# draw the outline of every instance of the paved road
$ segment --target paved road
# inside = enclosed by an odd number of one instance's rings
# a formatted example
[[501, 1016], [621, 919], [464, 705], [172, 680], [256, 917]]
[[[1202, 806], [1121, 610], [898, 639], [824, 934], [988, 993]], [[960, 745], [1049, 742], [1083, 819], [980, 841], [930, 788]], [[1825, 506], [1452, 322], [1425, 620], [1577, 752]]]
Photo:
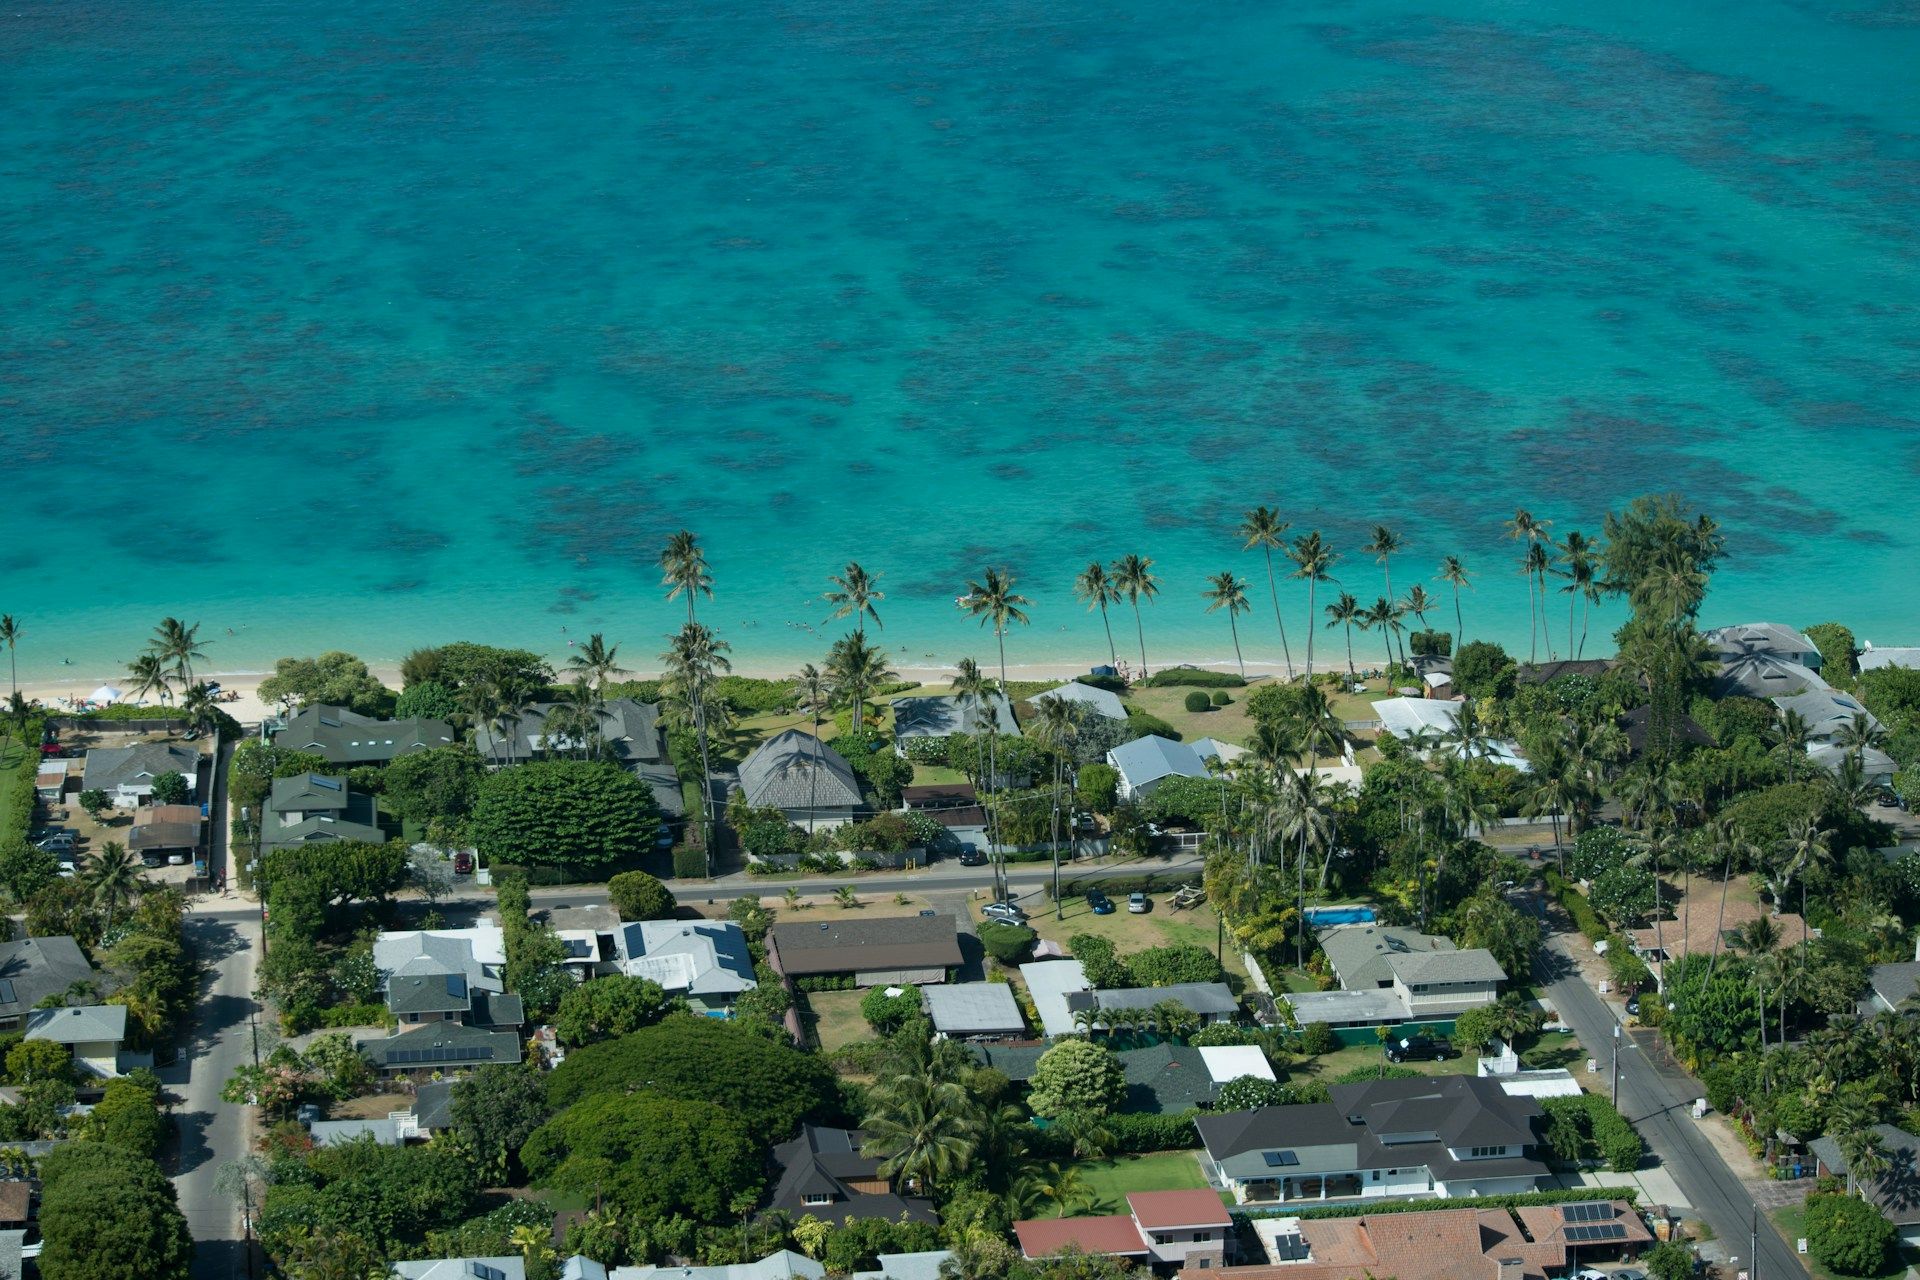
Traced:
[[[1722, 1249], [1749, 1267], [1753, 1201], [1741, 1180], [1699, 1130], [1688, 1109], [1701, 1090], [1688, 1087], [1684, 1076], [1672, 1079], [1624, 1034], [1621, 1051], [1620, 1110], [1632, 1121], [1695, 1209], [1711, 1226]], [[1613, 1033], [1620, 1021], [1579, 974], [1567, 955], [1543, 946], [1535, 963], [1535, 979], [1588, 1052], [1607, 1070]], [[1759, 1223], [1759, 1265], [1753, 1280], [1788, 1280], [1806, 1275], [1796, 1256], [1767, 1221]]]
[[174, 1109], [179, 1137], [175, 1185], [195, 1242], [194, 1280], [230, 1280], [247, 1274], [240, 1219], [234, 1203], [216, 1193], [214, 1184], [220, 1165], [247, 1150], [246, 1110], [221, 1101], [220, 1090], [236, 1068], [253, 1059], [252, 1021], [259, 1009], [253, 997], [259, 914], [236, 897], [207, 899], [187, 920], [187, 934], [209, 970], [191, 1032], [181, 1049], [179, 1064], [162, 1074], [172, 1092], [182, 1100]]

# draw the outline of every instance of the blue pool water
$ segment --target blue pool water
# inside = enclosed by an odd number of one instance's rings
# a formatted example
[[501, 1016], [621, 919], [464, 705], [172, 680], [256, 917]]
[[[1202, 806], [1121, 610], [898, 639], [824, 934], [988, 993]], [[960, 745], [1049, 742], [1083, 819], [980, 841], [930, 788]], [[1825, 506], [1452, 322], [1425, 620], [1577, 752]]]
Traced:
[[[885, 575], [884, 637], [901, 663], [988, 656], [992, 641], [951, 604], [988, 563], [1011, 567], [1034, 604], [1008, 660], [1105, 661], [1101, 624], [1071, 598], [1071, 579], [1090, 557], [1148, 554], [1165, 581], [1143, 622], [1151, 658], [1231, 659], [1227, 614], [1203, 611], [1203, 577], [1230, 568], [1252, 579], [1256, 609], [1238, 621], [1249, 659], [1279, 656], [1262, 564], [1231, 535], [1244, 508], [1269, 501], [1340, 548], [1339, 583], [1369, 603], [1384, 587], [1361, 543], [1377, 519], [1408, 537], [1395, 591], [1420, 578], [1454, 610], [1433, 569], [1450, 552], [1469, 562], [1466, 629], [1526, 646], [1528, 594], [1500, 525], [1519, 506], [1592, 534], [1609, 503], [1679, 487], [1726, 523], [1731, 548], [1705, 620], [1848, 618], [1866, 639], [1909, 642], [1920, 454], [1920, 22], [1913, 0], [1757, 0], [1743, 5], [1571, 0], [1185, 5], [1156, 0], [675, 0], [367, 0], [329, 5], [213, 0], [14, 0], [0, 16], [0, 315], [0, 609], [22, 617], [21, 672], [114, 676], [163, 612], [203, 621], [211, 669], [237, 671], [334, 645], [388, 661], [423, 641], [499, 638], [564, 656], [567, 638], [605, 629], [635, 667], [651, 667], [681, 609], [660, 600], [654, 552], [682, 524], [705, 536], [719, 583], [707, 616], [746, 669], [790, 669], [826, 647], [825, 575], [853, 556]], [[1304, 589], [1281, 583], [1297, 660], [1306, 630]], [[1342, 644], [1314, 618], [1321, 663]], [[1591, 654], [1619, 620], [1597, 609]], [[1568, 596], [1547, 611], [1563, 647]]]
[[1308, 908], [1305, 914], [1309, 924], [1317, 926], [1362, 923], [1369, 923], [1375, 920], [1376, 916], [1375, 910], [1370, 907], [1325, 907], [1323, 908]]

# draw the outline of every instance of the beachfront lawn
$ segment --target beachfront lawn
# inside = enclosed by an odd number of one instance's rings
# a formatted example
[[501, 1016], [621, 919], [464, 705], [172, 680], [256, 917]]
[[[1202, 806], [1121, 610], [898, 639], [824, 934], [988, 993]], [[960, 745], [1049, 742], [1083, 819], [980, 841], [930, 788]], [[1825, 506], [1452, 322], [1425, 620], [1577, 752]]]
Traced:
[[[1185, 696], [1195, 690], [1184, 687], [1133, 687], [1123, 696], [1126, 702], [1169, 723], [1187, 742], [1209, 737], [1236, 745], [1245, 745], [1254, 731], [1254, 723], [1246, 710], [1246, 698], [1260, 686], [1222, 690], [1233, 700], [1229, 705], [1200, 712], [1188, 712], [1184, 705]], [[1211, 696], [1214, 689], [1199, 690]]]
[[805, 998], [812, 1017], [803, 1017], [806, 1029], [822, 1053], [828, 1053], [852, 1043], [875, 1039], [875, 1034], [860, 1011], [860, 1003], [864, 993], [857, 990], [806, 993]]
[[[1041, 937], [1066, 947], [1075, 934], [1090, 934], [1110, 940], [1122, 956], [1153, 947], [1172, 945], [1194, 945], [1211, 952], [1215, 951], [1217, 916], [1206, 903], [1175, 913], [1170, 906], [1172, 892], [1153, 893], [1153, 911], [1143, 915], [1131, 915], [1126, 909], [1125, 895], [1113, 894], [1116, 910], [1111, 915], [1094, 915], [1084, 898], [1068, 897], [1062, 901], [1062, 918], [1056, 921], [1049, 901], [1039, 895], [1022, 903], [1030, 913], [1029, 923]], [[1229, 938], [1224, 951], [1224, 966], [1237, 989], [1247, 986], [1247, 973], [1243, 958]]]
[[1133, 1192], [1168, 1190], [1203, 1189], [1208, 1185], [1199, 1165], [1196, 1151], [1188, 1150], [1119, 1157], [1111, 1160], [1081, 1162], [1074, 1166], [1095, 1198], [1095, 1203], [1083, 1212], [1090, 1214], [1111, 1214], [1128, 1212], [1124, 1196]]
[[[1786, 1206], [1773, 1211], [1767, 1216], [1791, 1249], [1796, 1248], [1798, 1240], [1806, 1236], [1806, 1206], [1802, 1203]], [[1842, 1277], [1817, 1263], [1811, 1255], [1799, 1255], [1802, 1263], [1817, 1280], [1862, 1280], [1858, 1277]], [[1906, 1264], [1897, 1258], [1888, 1269], [1864, 1280], [1895, 1280], [1907, 1274]]]

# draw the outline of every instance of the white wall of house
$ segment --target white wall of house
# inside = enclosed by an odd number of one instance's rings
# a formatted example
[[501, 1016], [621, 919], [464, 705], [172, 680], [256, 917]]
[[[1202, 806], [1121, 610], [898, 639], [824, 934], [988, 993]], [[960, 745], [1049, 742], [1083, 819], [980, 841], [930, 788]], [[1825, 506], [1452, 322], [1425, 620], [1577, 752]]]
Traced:
[[1142, 1227], [1139, 1231], [1149, 1247], [1149, 1252], [1155, 1261], [1165, 1263], [1184, 1263], [1191, 1254], [1218, 1254], [1225, 1250], [1232, 1228], [1195, 1229], [1183, 1228], [1150, 1230]]
[[1412, 1018], [1433, 1017], [1479, 1007], [1493, 1003], [1498, 998], [1498, 984], [1493, 982], [1421, 983], [1410, 986], [1396, 977], [1393, 987], [1406, 1005]]

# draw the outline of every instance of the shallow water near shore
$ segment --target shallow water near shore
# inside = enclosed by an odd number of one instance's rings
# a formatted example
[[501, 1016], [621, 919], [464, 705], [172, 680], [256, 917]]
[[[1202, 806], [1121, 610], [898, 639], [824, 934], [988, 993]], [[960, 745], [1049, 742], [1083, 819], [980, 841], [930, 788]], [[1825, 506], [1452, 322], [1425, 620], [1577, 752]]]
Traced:
[[[1010, 660], [1105, 659], [1105, 635], [1069, 592], [1088, 558], [1150, 554], [1165, 584], [1147, 619], [1150, 657], [1232, 658], [1224, 617], [1202, 613], [1203, 576], [1231, 567], [1253, 580], [1247, 656], [1278, 658], [1262, 563], [1231, 536], [1242, 509], [1268, 501], [1342, 548], [1341, 583], [1371, 602], [1381, 575], [1358, 548], [1376, 519], [1408, 536], [1395, 589], [1421, 577], [1453, 612], [1433, 567], [1451, 552], [1477, 570], [1467, 629], [1527, 649], [1527, 592], [1501, 525], [1517, 505], [1592, 534], [1609, 503], [1676, 487], [1727, 524], [1730, 551], [1705, 619], [1845, 620], [1877, 643], [1915, 642], [1912, 498], [1920, 491], [1920, 18], [1909, 3], [1343, 5], [640, 3], [76, 4], [25, 0], [0, 17], [0, 69], [12, 91], [0, 127], [0, 607], [25, 621], [21, 673], [119, 669], [165, 612], [201, 621], [214, 668], [264, 668], [279, 654], [347, 646], [376, 661], [457, 636], [517, 642], [561, 656], [568, 639], [603, 629], [644, 667], [681, 613], [660, 599], [653, 559], [666, 532], [692, 526], [708, 543], [720, 594], [704, 611], [746, 666], [770, 670], [818, 656], [835, 633], [817, 594], [849, 556], [884, 574], [886, 639], [913, 666], [993, 649], [951, 603], [987, 563], [1010, 566], [1035, 604]], [[1305, 590], [1283, 587], [1296, 662], [1303, 653]], [[1597, 611], [1590, 654], [1618, 619]], [[1563, 650], [1566, 596], [1548, 610]]]

